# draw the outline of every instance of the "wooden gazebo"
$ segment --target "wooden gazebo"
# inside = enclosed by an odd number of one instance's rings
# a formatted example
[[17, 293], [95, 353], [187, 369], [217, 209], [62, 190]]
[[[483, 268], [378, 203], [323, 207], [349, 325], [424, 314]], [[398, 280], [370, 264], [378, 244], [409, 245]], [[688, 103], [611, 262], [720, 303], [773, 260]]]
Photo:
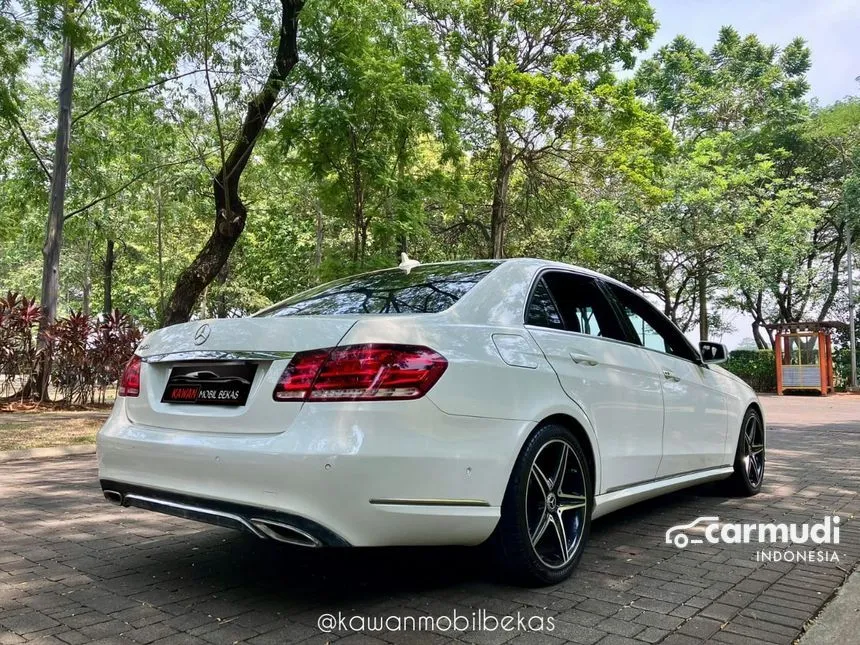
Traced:
[[825, 396], [834, 389], [832, 345], [832, 334], [834, 330], [847, 327], [844, 323], [832, 321], [815, 322], [782, 323], [765, 325], [766, 329], [775, 333], [774, 347], [775, 351], [777, 394], [781, 395], [786, 391], [814, 390]]

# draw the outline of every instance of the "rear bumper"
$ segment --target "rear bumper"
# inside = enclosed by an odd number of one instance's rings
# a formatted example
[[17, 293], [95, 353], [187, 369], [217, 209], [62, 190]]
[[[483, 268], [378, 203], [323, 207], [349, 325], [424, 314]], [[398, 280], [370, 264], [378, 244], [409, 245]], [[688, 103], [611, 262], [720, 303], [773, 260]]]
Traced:
[[278, 522], [307, 534], [321, 546], [391, 546], [396, 545], [477, 544], [489, 537], [498, 522], [500, 507], [512, 464], [522, 440], [535, 424], [530, 422], [445, 415], [428, 400], [377, 403], [364, 405], [331, 403], [305, 405], [285, 432], [272, 435], [178, 431], [130, 423], [121, 398], [98, 437], [99, 475], [104, 489], [118, 492], [126, 505], [132, 505], [257, 533], [266, 532], [249, 520], [256, 519]]

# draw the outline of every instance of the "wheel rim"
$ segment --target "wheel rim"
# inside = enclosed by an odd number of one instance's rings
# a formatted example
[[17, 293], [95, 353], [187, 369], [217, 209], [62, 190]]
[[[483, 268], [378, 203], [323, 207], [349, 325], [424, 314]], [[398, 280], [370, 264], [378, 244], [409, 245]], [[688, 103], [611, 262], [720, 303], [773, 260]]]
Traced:
[[746, 474], [750, 484], [755, 488], [761, 484], [763, 476], [765, 455], [764, 450], [764, 433], [763, 426], [757, 415], [752, 414], [746, 422], [744, 429], [744, 435], [743, 462]]
[[555, 569], [563, 568], [573, 560], [580, 546], [586, 518], [588, 500], [584, 468], [572, 446], [564, 440], [557, 439], [548, 442], [541, 447], [532, 462], [526, 489], [525, 504], [527, 529], [534, 553], [545, 566]]

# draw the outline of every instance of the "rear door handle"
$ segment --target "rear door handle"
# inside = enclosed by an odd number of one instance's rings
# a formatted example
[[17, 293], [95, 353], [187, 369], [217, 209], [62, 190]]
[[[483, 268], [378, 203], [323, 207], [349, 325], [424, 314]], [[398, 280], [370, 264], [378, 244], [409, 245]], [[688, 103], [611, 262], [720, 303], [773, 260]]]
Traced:
[[598, 365], [598, 361], [591, 356], [587, 354], [571, 352], [570, 356], [575, 363], [590, 366], [594, 366]]
[[680, 377], [676, 376], [673, 372], [667, 369], [663, 369], [663, 375], [666, 380], [669, 380], [674, 382], [678, 382], [681, 380]]

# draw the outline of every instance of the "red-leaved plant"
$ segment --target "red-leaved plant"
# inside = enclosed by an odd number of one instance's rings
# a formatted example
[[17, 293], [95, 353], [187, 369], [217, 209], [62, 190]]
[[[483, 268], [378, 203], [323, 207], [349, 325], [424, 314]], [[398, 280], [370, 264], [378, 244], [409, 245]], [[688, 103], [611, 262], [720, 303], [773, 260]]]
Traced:
[[35, 333], [41, 314], [41, 309], [34, 299], [28, 299], [16, 293], [9, 291], [6, 296], [0, 299], [0, 377], [2, 377], [2, 388], [0, 394], [8, 396], [16, 392], [23, 392], [26, 385], [34, 375], [39, 357], [35, 340]]
[[104, 403], [107, 388], [118, 380], [124, 367], [143, 335], [129, 316], [116, 310], [105, 316], [95, 317], [74, 311], [50, 324], [43, 334], [41, 344], [36, 342], [38, 325], [41, 311], [35, 301], [11, 292], [0, 301], [0, 395], [25, 397], [44, 352], [49, 354], [54, 397], [68, 404]]

